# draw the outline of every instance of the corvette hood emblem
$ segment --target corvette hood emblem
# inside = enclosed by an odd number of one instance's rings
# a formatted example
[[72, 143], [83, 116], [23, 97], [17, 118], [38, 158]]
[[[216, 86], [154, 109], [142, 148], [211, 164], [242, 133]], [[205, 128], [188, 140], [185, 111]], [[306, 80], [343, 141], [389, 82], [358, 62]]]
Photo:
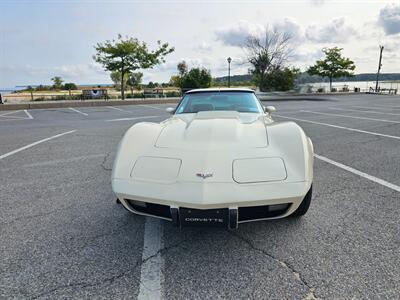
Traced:
[[197, 178], [198, 177], [202, 177], [200, 178], [205, 179], [213, 176], [213, 173], [196, 173]]

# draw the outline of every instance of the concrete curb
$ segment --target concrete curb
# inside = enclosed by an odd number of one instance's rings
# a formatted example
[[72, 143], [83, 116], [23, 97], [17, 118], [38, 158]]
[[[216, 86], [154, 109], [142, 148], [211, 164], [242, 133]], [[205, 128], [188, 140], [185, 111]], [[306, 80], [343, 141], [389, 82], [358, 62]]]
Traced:
[[135, 100], [114, 100], [104, 101], [106, 100], [98, 101], [76, 101], [56, 102], [34, 103], [6, 104], [0, 105], [0, 111], [11, 110], [36, 109], [61, 108], [78, 107], [86, 107], [109, 106], [131, 105], [150, 104], [169, 104], [167, 103], [175, 104], [179, 102], [181, 98], [171, 98], [163, 99], [153, 98], [155, 99]]

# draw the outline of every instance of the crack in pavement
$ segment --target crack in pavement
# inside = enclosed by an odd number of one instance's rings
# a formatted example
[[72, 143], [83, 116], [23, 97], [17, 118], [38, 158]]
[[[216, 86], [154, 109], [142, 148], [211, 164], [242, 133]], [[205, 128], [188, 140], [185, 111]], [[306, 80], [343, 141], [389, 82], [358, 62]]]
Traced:
[[311, 286], [301, 274], [289, 263], [285, 261], [281, 260], [273, 255], [265, 251], [264, 249], [256, 247], [253, 242], [237, 233], [233, 231], [228, 231], [230, 234], [244, 242], [251, 248], [265, 255], [270, 258], [276, 262], [280, 265], [289, 270], [293, 275], [295, 279], [308, 288], [308, 292], [305, 297], [301, 298], [304, 300], [314, 300], [321, 299], [316, 296], [315, 292], [315, 288]]
[[109, 151], [104, 157], [102, 162], [101, 164], [101, 168], [102, 166], [103, 170], [107, 171], [111, 171], [113, 169], [109, 167], [106, 167], [105, 165], [112, 151]]
[[43, 212], [36, 214], [25, 216], [17, 217], [6, 222], [4, 222], [0, 223], [1, 226], [7, 226], [11, 225], [16, 222], [20, 221], [24, 221], [41, 217], [44, 217], [52, 215], [61, 211], [64, 211], [69, 210], [76, 207], [82, 207], [91, 205], [92, 204], [82, 203], [74, 203], [70, 205], [69, 206], [57, 208], [49, 211]]
[[[82, 282], [70, 283], [58, 286], [50, 290], [41, 293], [34, 296], [30, 297], [30, 299], [37, 299], [46, 296], [63, 289], [72, 288], [76, 287], [85, 288], [92, 287], [108, 283], [108, 285], [112, 284], [115, 281], [129, 274], [134, 272], [138, 267], [155, 257], [161, 255], [165, 252], [169, 251], [171, 249], [176, 248], [181, 246], [181, 243], [177, 243], [170, 246], [161, 248], [157, 252], [150, 256], [145, 259], [138, 260], [134, 265], [132, 269], [128, 270], [116, 275], [102, 279], [102, 280], [92, 283], [86, 282]], [[140, 285], [141, 283], [140, 278], [138, 281]]]

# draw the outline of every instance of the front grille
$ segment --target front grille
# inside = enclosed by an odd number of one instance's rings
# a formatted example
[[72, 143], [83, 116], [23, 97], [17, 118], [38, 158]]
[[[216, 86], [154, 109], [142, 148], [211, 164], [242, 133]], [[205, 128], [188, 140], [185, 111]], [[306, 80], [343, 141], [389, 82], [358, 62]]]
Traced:
[[170, 206], [157, 204], [126, 199], [126, 200], [133, 210], [143, 213], [160, 217], [165, 218], [171, 219], [171, 217]]
[[239, 222], [243, 221], [247, 221], [261, 219], [277, 217], [281, 215], [285, 214], [291, 205], [292, 204], [288, 203], [286, 204], [271, 205], [259, 206], [239, 207], [238, 210], [238, 220]]
[[[238, 210], [238, 222], [243, 222], [261, 219], [264, 219], [276, 217], [283, 215], [287, 212], [291, 205], [291, 203], [287, 203], [283, 204], [269, 205], [261, 206], [239, 207]], [[128, 199], [125, 199], [127, 203], [134, 211], [154, 216], [171, 220], [173, 219], [171, 213], [170, 206], [151, 203]], [[180, 222], [177, 219], [176, 222]]]

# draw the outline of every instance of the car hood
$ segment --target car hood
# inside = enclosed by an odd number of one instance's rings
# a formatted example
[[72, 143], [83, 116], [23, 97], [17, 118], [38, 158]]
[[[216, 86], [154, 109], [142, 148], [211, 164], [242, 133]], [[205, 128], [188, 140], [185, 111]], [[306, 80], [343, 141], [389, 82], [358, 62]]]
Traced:
[[157, 139], [155, 146], [162, 148], [190, 149], [195, 150], [215, 150], [230, 147], [253, 148], [262, 148], [268, 146], [268, 138], [266, 125], [268, 121], [263, 115], [252, 113], [242, 113], [231, 111], [209, 111], [205, 112], [200, 112], [192, 114], [177, 114], [162, 123], [162, 129]]

